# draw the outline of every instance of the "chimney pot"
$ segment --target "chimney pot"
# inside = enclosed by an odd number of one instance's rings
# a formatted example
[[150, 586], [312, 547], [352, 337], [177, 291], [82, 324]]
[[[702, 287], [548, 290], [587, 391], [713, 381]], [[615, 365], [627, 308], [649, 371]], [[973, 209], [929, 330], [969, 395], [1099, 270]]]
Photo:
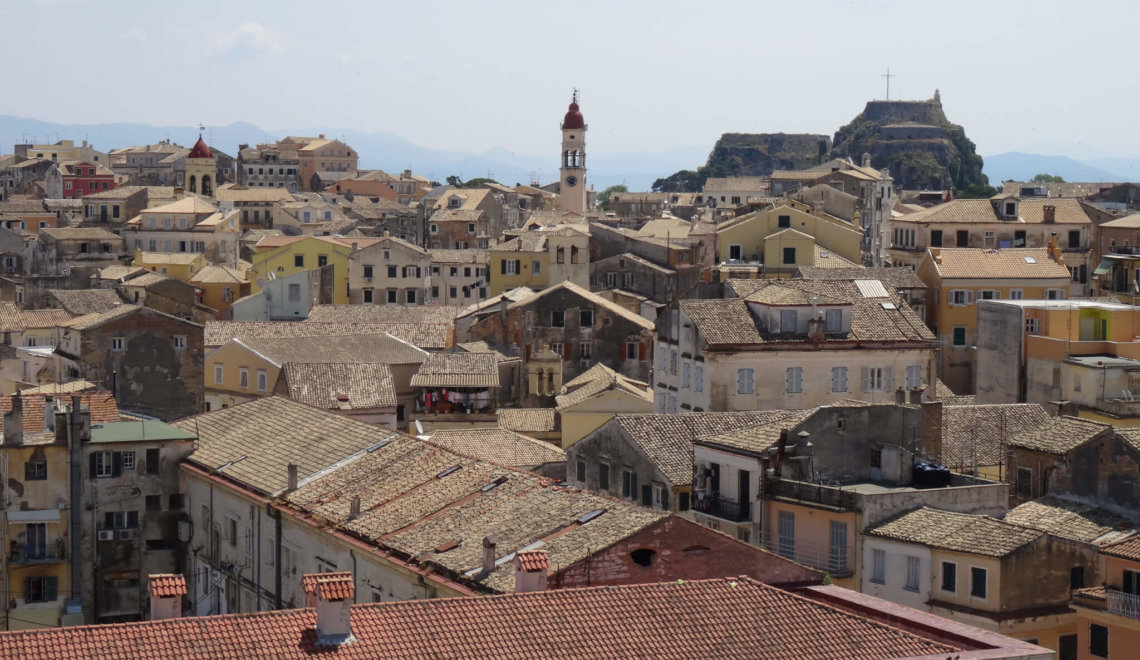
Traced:
[[360, 516], [361, 504], [361, 500], [360, 496], [353, 496], [350, 505], [350, 517], [353, 518]]
[[909, 391], [909, 395], [910, 399], [910, 403], [917, 405], [922, 403], [922, 399], [925, 389], [925, 387], [920, 386], [916, 388]]
[[896, 397], [896, 404], [905, 404], [907, 401], [907, 397], [906, 390], [901, 386], [897, 388], [895, 393]]

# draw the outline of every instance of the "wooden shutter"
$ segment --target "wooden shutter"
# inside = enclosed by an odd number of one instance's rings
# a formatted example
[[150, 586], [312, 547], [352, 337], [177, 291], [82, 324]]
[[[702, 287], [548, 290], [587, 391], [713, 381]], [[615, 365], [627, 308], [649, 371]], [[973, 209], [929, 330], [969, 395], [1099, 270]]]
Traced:
[[96, 458], [96, 453], [92, 452], [89, 456], [89, 475], [91, 479], [95, 479], [97, 475]]
[[645, 506], [651, 507], [653, 502], [652, 501], [652, 485], [646, 484], [641, 486], [641, 503]]
[[117, 477], [121, 476], [122, 470], [122, 456], [121, 452], [112, 452], [112, 468], [111, 477]]
[[883, 368], [883, 390], [889, 392], [894, 392], [893, 373], [893, 367], [888, 366]]
[[531, 346], [528, 344], [524, 346], [524, 361], [529, 361], [531, 356]]
[[647, 347], [645, 343], [638, 343], [638, 361], [646, 361]]
[[521, 261], [516, 259], [515, 261], [514, 259], [514, 267], [515, 273], [516, 275], [521, 274]]
[[870, 368], [865, 366], [861, 368], [861, 392], [867, 392], [871, 391], [870, 374]]
[[501, 270], [501, 274], [507, 274], [507, 260], [503, 259], [500, 263]]
[[569, 342], [564, 342], [562, 347], [563, 351], [563, 357], [564, 361], [568, 361], [570, 358], [570, 346]]
[[58, 596], [58, 577], [50, 576], [45, 578], [45, 598], [48, 602], [55, 601]]

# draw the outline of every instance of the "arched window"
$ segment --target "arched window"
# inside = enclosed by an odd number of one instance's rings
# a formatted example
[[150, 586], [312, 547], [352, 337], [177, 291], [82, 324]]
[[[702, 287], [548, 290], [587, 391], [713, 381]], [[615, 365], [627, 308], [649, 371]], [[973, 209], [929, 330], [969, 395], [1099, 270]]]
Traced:
[[579, 261], [579, 250], [577, 246], [571, 246], [571, 263], [576, 265]]
[[554, 382], [554, 372], [552, 368], [547, 374], [548, 382], [548, 391], [551, 395], [555, 393]]
[[558, 247], [556, 251], [556, 262], [559, 264], [565, 264], [565, 247]]
[[196, 178], [193, 174], [189, 177], [189, 181], [188, 190], [192, 193], [196, 192]]
[[208, 196], [212, 196], [212, 191], [211, 178], [207, 175], [203, 175], [201, 183], [201, 194]]

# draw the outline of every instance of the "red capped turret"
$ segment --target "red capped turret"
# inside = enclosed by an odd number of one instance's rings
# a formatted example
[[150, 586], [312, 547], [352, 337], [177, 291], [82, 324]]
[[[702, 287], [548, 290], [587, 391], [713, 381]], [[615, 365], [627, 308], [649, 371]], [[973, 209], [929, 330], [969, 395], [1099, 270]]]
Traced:
[[562, 123], [562, 129], [585, 129], [585, 124], [583, 115], [580, 111], [576, 100], [576, 93], [574, 99], [571, 103]]
[[206, 144], [200, 134], [200, 136], [198, 140], [191, 150], [187, 157], [190, 158], [213, 158], [211, 150]]

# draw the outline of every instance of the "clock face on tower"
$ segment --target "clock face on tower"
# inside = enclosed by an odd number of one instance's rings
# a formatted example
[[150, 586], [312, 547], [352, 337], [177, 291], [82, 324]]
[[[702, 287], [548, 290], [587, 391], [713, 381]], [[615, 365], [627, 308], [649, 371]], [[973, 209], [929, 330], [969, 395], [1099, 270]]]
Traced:
[[566, 181], [567, 185], [572, 187], [577, 185], [578, 181], [577, 177], [573, 175], [567, 177]]

